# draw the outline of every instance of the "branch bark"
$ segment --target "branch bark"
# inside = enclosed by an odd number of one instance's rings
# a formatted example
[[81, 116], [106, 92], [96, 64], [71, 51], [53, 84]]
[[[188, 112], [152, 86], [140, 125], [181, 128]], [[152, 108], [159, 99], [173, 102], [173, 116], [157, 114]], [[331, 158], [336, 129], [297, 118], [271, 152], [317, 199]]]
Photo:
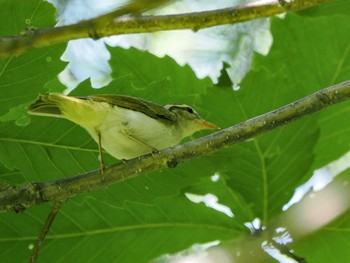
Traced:
[[291, 1], [277, 0], [261, 0], [254, 3], [241, 6], [227, 8], [203, 12], [197, 12], [173, 15], [155, 16], [136, 16], [120, 19], [120, 16], [133, 11], [128, 9], [121, 11], [120, 9], [99, 17], [80, 22], [76, 24], [53, 28], [31, 29], [26, 31], [23, 35], [13, 36], [4, 36], [0, 37], [0, 58], [4, 58], [15, 55], [17, 56], [33, 48], [38, 48], [57, 44], [80, 38], [89, 38], [98, 39], [104, 37], [113, 35], [139, 33], [152, 32], [166, 30], [191, 29], [197, 31], [201, 29], [220, 25], [237, 23], [259, 18], [267, 17], [284, 13], [288, 11], [296, 11], [319, 5], [330, 0], [295, 0]]
[[0, 211], [22, 211], [28, 208], [45, 202], [66, 199], [76, 195], [113, 184], [157, 170], [167, 168], [172, 168], [186, 161], [221, 150], [227, 147], [254, 137], [288, 124], [334, 104], [342, 102], [350, 98], [350, 80], [342, 83], [326, 88], [301, 99], [265, 114], [256, 117], [231, 127], [212, 134], [187, 143], [163, 150], [157, 153], [147, 155], [114, 165], [106, 168], [103, 175], [98, 170], [83, 174], [74, 177], [47, 182], [34, 182], [16, 186], [0, 183]]

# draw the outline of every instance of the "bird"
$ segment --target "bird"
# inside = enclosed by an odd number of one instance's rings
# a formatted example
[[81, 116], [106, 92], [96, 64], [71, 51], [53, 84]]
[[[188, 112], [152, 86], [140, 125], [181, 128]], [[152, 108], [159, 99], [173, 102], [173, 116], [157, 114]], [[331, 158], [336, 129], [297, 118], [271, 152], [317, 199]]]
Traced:
[[193, 134], [198, 131], [208, 129], [219, 129], [218, 126], [203, 119], [199, 115], [192, 107], [184, 104], [169, 104], [162, 106], [156, 103], [140, 98], [125, 95], [107, 94], [99, 94], [88, 96], [70, 96], [59, 93], [47, 93], [45, 94], [40, 94], [36, 101], [28, 106], [27, 112], [32, 115], [55, 117], [66, 119], [82, 127], [88, 132], [98, 145], [100, 160], [100, 168], [103, 173], [104, 165], [102, 154], [102, 149], [117, 159], [122, 160], [127, 160], [177, 145], [185, 138]]

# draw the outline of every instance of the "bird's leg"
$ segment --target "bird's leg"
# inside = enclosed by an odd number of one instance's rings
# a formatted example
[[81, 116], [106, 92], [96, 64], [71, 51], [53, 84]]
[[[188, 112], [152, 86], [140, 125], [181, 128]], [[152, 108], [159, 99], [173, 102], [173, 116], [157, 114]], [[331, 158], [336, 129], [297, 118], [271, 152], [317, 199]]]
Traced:
[[104, 169], [105, 167], [103, 159], [102, 148], [102, 140], [101, 136], [102, 138], [100, 131], [97, 131], [98, 139], [99, 153], [100, 169], [102, 174], [104, 173]]
[[145, 146], [150, 149], [150, 153], [152, 154], [152, 157], [154, 153], [158, 152], [158, 149], [146, 143], [132, 135], [131, 135], [126, 131], [124, 131], [124, 134], [130, 139], [144, 146]]

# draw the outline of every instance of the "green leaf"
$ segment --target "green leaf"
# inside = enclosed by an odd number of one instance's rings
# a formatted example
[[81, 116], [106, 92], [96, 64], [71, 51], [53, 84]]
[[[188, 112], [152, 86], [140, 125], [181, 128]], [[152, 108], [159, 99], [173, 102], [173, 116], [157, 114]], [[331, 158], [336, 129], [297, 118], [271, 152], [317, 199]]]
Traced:
[[[307, 95], [326, 87], [350, 79], [350, 36], [343, 33], [348, 31], [347, 24], [350, 24], [350, 16], [343, 16], [339, 15], [323, 17], [302, 17], [293, 14], [289, 14], [284, 20], [274, 19], [272, 25], [272, 30], [274, 37], [274, 43], [271, 51], [267, 59], [261, 56], [257, 56], [255, 63], [255, 69], [268, 70], [263, 81], [265, 85], [270, 85], [275, 89], [284, 90], [283, 92], [288, 93], [291, 98], [295, 99], [302, 97], [296, 95], [293, 89], [304, 90], [302, 94]], [[348, 138], [350, 118], [350, 103], [346, 102], [341, 104], [333, 106], [321, 112], [319, 122], [321, 130], [319, 141], [314, 152], [317, 153], [313, 169], [319, 168], [338, 158], [347, 152], [350, 148], [350, 142]], [[334, 30], [321, 30], [329, 27], [331, 25]], [[269, 81], [268, 76], [276, 76]], [[285, 75], [284, 79], [278, 76]]]
[[[63, 70], [64, 64], [59, 59], [63, 52], [64, 44], [58, 46], [35, 49], [18, 57], [10, 57], [0, 61], [0, 100], [1, 104], [0, 111], [0, 117], [8, 112], [14, 107], [22, 107], [21, 104], [27, 103], [35, 98], [39, 92], [44, 92], [43, 85]], [[26, 27], [47, 27], [54, 26], [54, 8], [48, 3], [42, 0], [28, 1], [6, 1], [1, 1], [0, 18], [0, 22], [3, 25], [0, 29], [0, 35], [15, 35], [26, 29]], [[1, 121], [15, 120], [26, 117], [8, 114]], [[17, 124], [24, 125], [29, 123], [24, 119]]]
[[[268, 57], [257, 56], [253, 70], [242, 83], [241, 88], [237, 93], [236, 110], [223, 109], [231, 114], [231, 118], [238, 112], [248, 112], [247, 117], [252, 117], [279, 106], [278, 103], [287, 103], [328, 86], [350, 78], [349, 36], [345, 33], [350, 16], [302, 17], [289, 13], [284, 20], [273, 19], [272, 26], [272, 32], [274, 36], [274, 44]], [[262, 208], [267, 205], [268, 217], [272, 221], [281, 211], [281, 204], [286, 200], [284, 195], [289, 194], [298, 183], [309, 177], [314, 169], [321, 167], [342, 155], [350, 149], [349, 132], [350, 115], [349, 110], [349, 101], [322, 111], [314, 117], [300, 121], [246, 143], [237, 149], [234, 159], [238, 168], [232, 171], [236, 175], [232, 179], [231, 187], [239, 191], [246, 200], [251, 200], [259, 214]], [[330, 231], [326, 230], [315, 235], [315, 239], [308, 239], [299, 246], [296, 254], [313, 262], [346, 261], [350, 258], [347, 252], [348, 241], [346, 228], [349, 214], [339, 219], [345, 224]], [[266, 188], [267, 198], [261, 198], [260, 205], [257, 196], [265, 192], [260, 190], [258, 186]], [[328, 243], [333, 243], [334, 247], [323, 249]], [[337, 30], [323, 30], [331, 25]], [[260, 158], [253, 158], [261, 148]], [[337, 256], [332, 257], [333, 251], [338, 251]], [[304, 246], [309, 241], [315, 243]], [[229, 98], [223, 104], [227, 105]], [[311, 172], [306, 172], [309, 166]], [[267, 179], [264, 183], [264, 175]], [[249, 91], [251, 96], [247, 95]]]
[[[223, 123], [237, 123], [264, 113], [291, 102], [327, 86], [347, 79], [350, 75], [350, 58], [348, 54], [350, 37], [345, 34], [348, 17], [342, 16], [310, 18], [289, 14], [283, 20], [275, 18], [272, 23], [272, 31], [275, 41], [268, 57], [258, 56], [255, 60], [253, 69], [241, 84], [241, 89], [233, 93], [228, 90], [219, 89], [212, 92], [206, 104], [220, 105], [220, 111], [213, 112], [213, 118], [222, 120], [218, 124], [225, 127]], [[318, 168], [338, 158], [350, 148], [348, 132], [350, 120], [349, 107], [349, 102], [322, 111], [317, 115], [276, 130], [253, 140], [236, 146], [222, 153], [223, 158], [227, 158], [225, 174], [232, 188], [237, 191], [253, 206], [257, 216], [261, 218], [265, 224], [281, 212], [283, 206], [291, 196], [295, 188], [311, 175], [313, 169]], [[337, 25], [337, 32], [319, 29], [326, 28], [329, 23]], [[316, 46], [315, 42], [324, 43]]]
[[15, 170], [19, 170], [26, 181], [46, 181], [70, 176], [98, 168], [97, 147], [88, 134], [87, 134], [80, 128], [64, 120], [50, 119], [46, 119], [42, 122], [34, 118], [30, 125], [21, 128], [13, 123], [0, 123], [0, 158], [2, 162], [8, 169]]
[[[98, 168], [97, 149], [96, 145], [83, 129], [64, 120], [57, 120], [49, 118], [33, 117], [32, 123], [26, 127], [17, 127], [11, 124], [4, 124], [0, 132], [1, 136], [1, 143], [3, 150], [0, 156], [7, 167], [14, 169], [19, 169], [28, 181], [46, 180], [64, 177]], [[190, 102], [191, 98], [197, 98], [198, 106], [201, 98], [206, 93], [206, 89], [210, 84], [209, 80], [198, 80], [189, 67], [181, 68], [170, 58], [160, 59], [147, 53], [133, 50], [114, 49], [111, 64], [115, 65], [115, 59], [123, 58], [127, 62], [118, 67], [119, 74], [109, 86], [100, 90], [92, 90], [87, 81], [81, 84], [73, 93], [80, 95], [85, 95], [93, 93], [121, 93], [135, 95], [137, 91], [140, 96], [150, 100], [153, 94], [153, 101], [169, 101], [169, 97], [182, 102], [187, 93], [186, 101]], [[176, 194], [184, 187], [196, 182], [202, 176], [212, 176], [222, 163], [219, 159], [203, 158], [203, 159], [166, 172], [156, 172], [149, 176], [145, 176], [116, 185], [113, 192], [117, 193], [115, 199], [121, 202], [125, 200], [132, 200], [146, 202], [150, 202], [158, 196]], [[149, 80], [145, 80], [149, 67], [148, 63], [152, 63], [158, 75], [150, 75]], [[139, 66], [136, 70], [131, 61], [138, 61]], [[108, 162], [116, 162], [111, 157]], [[49, 175], [44, 171], [50, 171]], [[22, 163], [17, 160], [24, 160]], [[189, 91], [187, 87], [192, 87]], [[166, 92], [162, 92], [166, 88]]]
[[[319, 130], [315, 117], [311, 117], [305, 120], [299, 121], [282, 128], [277, 129], [272, 132], [232, 147], [219, 153], [221, 160], [225, 160], [221, 168], [218, 172], [224, 176], [233, 190], [239, 192], [247, 202], [251, 205], [256, 217], [262, 219], [263, 224], [267, 224], [268, 220], [281, 213], [283, 205], [287, 203], [296, 188], [301, 182], [310, 168], [314, 157], [313, 150], [318, 138]], [[295, 97], [302, 96], [302, 92], [290, 85], [287, 92], [281, 89], [276, 89], [270, 82], [286, 84], [286, 78], [284, 74], [279, 74], [269, 77], [265, 69], [248, 74], [239, 91], [219, 90], [213, 91], [209, 94], [207, 103], [211, 102], [215, 105], [221, 104], [220, 110], [225, 113], [220, 120], [227, 123], [237, 123], [267, 112], [292, 101], [290, 94], [291, 91]], [[260, 86], [254, 84], [260, 82]], [[214, 119], [219, 117], [214, 115]], [[264, 79], [263, 83], [259, 80]]]
[[[271, 51], [268, 57], [257, 56], [254, 64], [254, 68], [243, 81], [240, 89], [232, 94], [229, 90], [218, 89], [210, 93], [206, 104], [220, 105], [220, 112], [213, 112], [213, 119], [222, 119], [218, 124], [224, 127], [226, 122], [237, 123], [274, 109], [327, 86], [350, 78], [349, 55], [349, 36], [344, 34], [349, 18], [344, 16], [307, 18], [288, 14], [284, 20], [274, 19], [272, 25], [272, 30], [275, 40]], [[220, 153], [227, 160], [219, 173], [225, 175], [231, 187], [242, 196], [246, 203], [250, 203], [257, 217], [261, 218], [264, 226], [283, 212], [282, 208], [294, 191], [295, 187], [309, 177], [314, 169], [324, 165], [338, 158], [350, 149], [348, 132], [350, 120], [349, 102], [326, 109], [314, 116], [279, 129], [250, 141], [233, 147]], [[337, 31], [320, 30], [330, 24], [337, 25]]]
[[31, 27], [35, 28], [53, 26], [55, 25], [55, 8], [49, 3], [45, 1], [39, 0], [26, 1], [24, 2], [20, 0], [0, 0], [1, 7], [2, 7], [0, 11], [2, 15], [0, 17], [0, 23], [3, 25], [7, 25], [0, 28], [0, 35], [17, 35], [27, 30]]
[[[214, 238], [226, 239], [241, 235], [240, 231], [235, 230], [235, 225], [231, 219], [223, 214], [203, 206], [186, 201], [183, 196], [176, 195], [165, 198], [159, 198], [151, 205], [136, 202], [126, 201], [120, 206], [112, 202], [97, 199], [93, 197], [83, 198], [78, 198], [65, 204], [56, 219], [37, 262], [85, 262], [98, 260], [104, 262], [146, 262], [166, 252], [174, 252], [185, 248], [196, 242], [207, 242]], [[0, 254], [1, 258], [11, 258], [11, 251], [19, 251], [16, 257], [16, 261], [23, 262], [29, 258], [28, 246], [34, 243], [48, 209], [47, 205], [45, 208], [34, 208], [22, 215], [22, 219], [18, 221], [18, 215], [6, 214], [0, 218], [0, 222], [4, 226], [0, 230], [0, 240], [2, 247]]]
[[[184, 192], [187, 187], [199, 181], [201, 177], [211, 177], [223, 164], [220, 158], [205, 157], [171, 170], [161, 171], [135, 178], [68, 201], [60, 214], [65, 218], [61, 220], [57, 219], [52, 233], [57, 233], [48, 238], [50, 242], [40, 256], [45, 263], [46, 257], [52, 257], [53, 249], [57, 252], [57, 247], [61, 247], [64, 259], [92, 258], [97, 255], [103, 255], [104, 260], [118, 257], [123, 262], [144, 262], [159, 255], [184, 249], [195, 243], [234, 238], [247, 231], [243, 224], [254, 217], [242, 198], [237, 198], [236, 194], [230, 190], [220, 196], [219, 203], [223, 200], [233, 209], [236, 216], [231, 218], [202, 204], [195, 204], [186, 198]], [[33, 117], [31, 124], [25, 127], [19, 127], [13, 124], [2, 124], [0, 131], [0, 159], [8, 168], [20, 171], [26, 181], [44, 181], [56, 179], [98, 168], [96, 145], [83, 129], [65, 120], [39, 117]], [[123, 61], [116, 69], [115, 79], [108, 87], [93, 91], [87, 81], [83, 83], [73, 92], [77, 95], [84, 95], [96, 93], [117, 93], [135, 95], [161, 103], [177, 101], [194, 105], [202, 116], [209, 117], [209, 110], [201, 101], [211, 83], [208, 79], [198, 80], [189, 67], [181, 67], [169, 58], [160, 59], [147, 53], [134, 50], [123, 50], [118, 48], [112, 50], [111, 67], [116, 67], [116, 60]], [[102, 241], [107, 244], [96, 251], [87, 249]], [[16, 242], [7, 244], [11, 248], [21, 245], [23, 250], [29, 242], [20, 243]], [[6, 222], [10, 222], [5, 231], [12, 228], [21, 229], [7, 217]], [[57, 88], [57, 80], [53, 79], [45, 88]], [[207, 182], [208, 191], [217, 188], [218, 184]], [[143, 248], [137, 252], [133, 252], [132, 242]], [[26, 240], [34, 241], [35, 231]], [[32, 213], [29, 209], [25, 217], [32, 217]], [[80, 249], [67, 251], [67, 246]], [[39, 229], [42, 224], [41, 220], [35, 226]], [[15, 180], [5, 176], [8, 182]], [[12, 238], [3, 239], [5, 243]], [[109, 162], [116, 161], [110, 157]], [[221, 184], [223, 190], [227, 187]], [[116, 246], [121, 250], [115, 251]], [[159, 244], [155, 246], [157, 240]]]
[[[162, 254], [175, 252], [196, 243], [237, 238], [248, 232], [243, 224], [258, 216], [266, 226], [282, 214], [282, 207], [289, 198], [297, 185], [310, 176], [312, 169], [338, 157], [348, 149], [348, 104], [342, 104], [321, 113], [212, 155], [195, 160], [178, 167], [145, 175], [102, 189], [73, 198], [64, 205], [58, 216], [39, 256], [39, 262], [55, 261], [68, 262], [91, 261], [145, 262]], [[349, 78], [348, 37], [347, 33], [348, 16], [310, 17], [289, 15], [283, 20], [274, 19], [272, 26], [275, 42], [268, 57], [257, 56], [253, 70], [247, 77], [238, 91], [213, 87], [208, 79], [198, 80], [188, 67], [181, 67], [169, 58], [157, 58], [147, 53], [134, 50], [111, 49], [112, 57], [110, 62], [113, 69], [113, 81], [109, 87], [99, 90], [92, 90], [88, 82], [84, 82], [74, 91], [74, 95], [87, 95], [95, 93], [117, 93], [137, 96], [163, 104], [171, 102], [186, 103], [194, 106], [203, 117], [224, 128], [274, 109], [329, 85]], [[64, 120], [39, 117], [33, 117], [30, 125], [20, 127], [13, 123], [0, 123], [0, 165], [1, 178], [10, 183], [53, 180], [98, 168], [97, 149], [96, 145], [84, 130]], [[49, 89], [62, 90], [53, 73], [46, 73], [47, 63], [33, 61], [35, 50], [19, 58], [5, 61], [4, 65], [28, 65], [28, 68], [6, 67], [0, 80], [4, 98], [1, 108], [4, 119], [16, 115], [22, 104], [35, 98], [39, 92]], [[35, 241], [49, 210], [48, 205], [30, 209], [23, 214], [2, 214], [0, 218], [0, 255], [4, 262], [27, 261], [30, 253], [27, 247]], [[194, 204], [184, 197], [186, 192], [200, 195], [213, 194], [218, 197], [218, 203], [229, 207], [234, 214], [233, 218], [200, 204]], [[312, 255], [314, 249], [309, 251], [298, 248], [298, 253], [324, 261], [320, 256]], [[38, 83], [29, 81], [30, 72], [45, 75]], [[220, 175], [220, 181], [214, 182], [209, 178], [215, 174]], [[27, 92], [18, 83], [30, 83]], [[348, 225], [346, 218], [343, 226], [335, 230], [344, 230]], [[58, 55], [52, 58], [52, 65], [58, 63]], [[319, 234], [334, 241], [338, 235], [327, 236]], [[339, 253], [344, 252], [346, 247], [339, 244]], [[346, 262], [346, 254], [339, 257], [339, 261]], [[116, 161], [110, 157], [109, 163]]]
[[19, 105], [21, 106], [15, 107], [10, 109], [8, 113], [7, 113], [1, 117], [0, 116], [0, 121], [3, 122], [7, 122], [15, 120], [15, 123], [19, 126], [25, 126], [29, 124], [31, 120], [30, 119], [26, 114], [26, 109], [25, 105]]

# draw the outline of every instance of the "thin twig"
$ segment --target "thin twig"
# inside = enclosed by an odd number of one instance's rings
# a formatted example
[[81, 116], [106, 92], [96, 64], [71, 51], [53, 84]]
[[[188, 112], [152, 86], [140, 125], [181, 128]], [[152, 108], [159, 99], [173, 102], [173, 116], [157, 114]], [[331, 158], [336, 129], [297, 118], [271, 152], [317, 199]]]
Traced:
[[0, 188], [0, 211], [22, 211], [29, 207], [50, 201], [64, 199], [86, 192], [90, 191], [148, 173], [156, 170], [174, 167], [179, 164], [192, 159], [218, 151], [235, 144], [268, 132], [319, 111], [331, 105], [342, 102], [350, 98], [350, 80], [322, 90], [275, 110], [212, 134], [187, 143], [170, 148], [168, 148], [156, 153], [150, 154], [110, 166], [105, 168], [103, 176], [98, 170], [72, 177], [48, 182], [29, 183], [18, 186], [5, 185]]
[[[119, 19], [121, 15], [135, 11], [131, 8], [122, 10], [117, 10], [102, 16], [70, 25], [60, 27], [39, 29], [31, 28], [22, 35], [12, 36], [4, 36], [0, 37], [0, 58], [3, 58], [15, 55], [19, 55], [33, 48], [38, 48], [66, 42], [70, 40], [82, 38], [90, 38], [97, 39], [108, 36], [114, 35], [138, 33], [152, 32], [166, 30], [190, 29], [197, 31], [201, 29], [220, 25], [237, 23], [260, 18], [267, 17], [291, 11], [296, 11], [315, 6], [330, 1], [328, 0], [295, 0], [291, 1], [265, 0], [261, 0], [254, 3], [233, 7], [202, 12], [197, 12], [173, 15], [153, 16], [137, 16]], [[283, 5], [279, 4], [283, 1]]]
[[39, 235], [35, 245], [34, 247], [30, 258], [29, 263], [33, 263], [37, 260], [39, 253], [40, 250], [47, 234], [52, 224], [55, 219], [58, 212], [64, 202], [65, 201], [60, 200], [56, 200], [58, 201], [55, 201], [48, 216], [44, 225]]

